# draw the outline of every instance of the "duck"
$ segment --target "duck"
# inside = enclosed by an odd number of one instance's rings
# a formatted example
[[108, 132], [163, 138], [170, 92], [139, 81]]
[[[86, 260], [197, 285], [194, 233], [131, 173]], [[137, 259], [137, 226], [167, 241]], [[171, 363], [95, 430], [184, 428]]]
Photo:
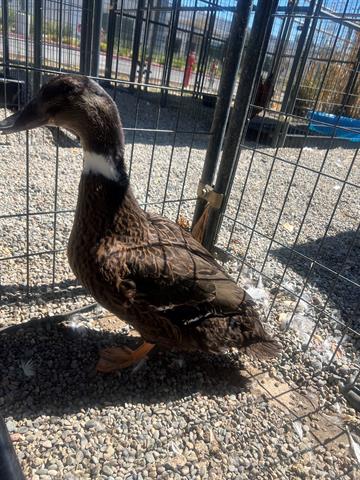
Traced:
[[4, 135], [45, 126], [61, 127], [75, 134], [80, 140], [83, 151], [83, 167], [79, 184], [76, 210], [67, 249], [69, 263], [75, 276], [99, 304], [139, 332], [142, 340], [138, 348], [132, 349], [125, 346], [110, 346], [100, 351], [97, 366], [99, 372], [107, 373], [126, 368], [144, 359], [155, 346], [179, 352], [200, 352], [220, 354], [233, 349], [261, 359], [274, 357], [281, 349], [280, 344], [265, 331], [255, 303], [242, 287], [234, 281], [206, 248], [181, 226], [165, 217], [143, 210], [133, 194], [125, 164], [125, 138], [118, 109], [111, 96], [95, 81], [82, 75], [59, 75], [51, 78], [22, 109], [0, 122], [0, 130]]

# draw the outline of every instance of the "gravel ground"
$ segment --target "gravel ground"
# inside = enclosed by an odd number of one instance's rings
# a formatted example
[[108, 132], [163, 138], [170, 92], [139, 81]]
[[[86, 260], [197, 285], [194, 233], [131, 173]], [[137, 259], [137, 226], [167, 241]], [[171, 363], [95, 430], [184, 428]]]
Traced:
[[[277, 361], [260, 363], [231, 352], [222, 358], [157, 351], [140, 368], [109, 376], [95, 375], [94, 370], [100, 346], [137, 342], [133, 331], [98, 307], [90, 312], [59, 318], [54, 316], [88, 304], [92, 301], [72, 277], [64, 250], [70, 230], [82, 160], [81, 151], [75, 140], [60, 136], [58, 154], [58, 183], [55, 179], [57, 147], [55, 141], [56, 133], [44, 129], [5, 138], [0, 145], [0, 215], [19, 215], [0, 219], [0, 258], [17, 257], [0, 262], [1, 296], [0, 329], [13, 324], [24, 324], [17, 329], [1, 331], [0, 368], [0, 406], [27, 477], [34, 479], [237, 479], [358, 478], [359, 470], [345, 430], [347, 425], [354, 441], [359, 442], [359, 421], [340, 389], [357, 372], [359, 339], [341, 324], [359, 331], [359, 288], [341, 278], [333, 288], [334, 274], [328, 269], [341, 272], [343, 276], [359, 284], [358, 258], [360, 246], [354, 235], [360, 221], [360, 162], [352, 150], [304, 150], [298, 162], [298, 149], [280, 149], [276, 154], [285, 161], [273, 160], [274, 149], [265, 148], [252, 156], [251, 150], [243, 150], [218, 244], [228, 252], [226, 266], [257, 300], [267, 319], [267, 328], [284, 343], [284, 351]], [[127, 160], [131, 160], [132, 186], [140, 202], [160, 203], [147, 207], [161, 212], [161, 201], [166, 197], [165, 214], [175, 220], [178, 214], [190, 221], [195, 202], [175, 200], [194, 198], [205, 155], [206, 135], [136, 132], [132, 148], [133, 132], [127, 131]], [[151, 102], [139, 103], [137, 127], [203, 132], [209, 130], [209, 111], [185, 102], [183, 114], [177, 117], [175, 108], [162, 109], [161, 116]], [[120, 93], [117, 99], [127, 128], [133, 126], [137, 110], [135, 97]], [[26, 185], [26, 140], [30, 151], [29, 181]], [[297, 253], [290, 256], [288, 248], [297, 239]], [[263, 274], [259, 275], [239, 261], [240, 257]], [[308, 351], [302, 351], [316, 325]], [[315, 170], [322, 168], [324, 174], [317, 183]], [[300, 255], [317, 258], [322, 267]], [[55, 236], [54, 221], [55, 192], [57, 211]], [[35, 255], [55, 248], [58, 253]], [[317, 253], [324, 231], [328, 235]], [[328, 222], [336, 205], [336, 210], [328, 229]], [[306, 206], [312, 194], [313, 198], [309, 210]], [[30, 299], [26, 297], [28, 276]], [[290, 329], [283, 330], [291, 318]], [[285, 196], [286, 204], [279, 219]], [[335, 348], [342, 337], [341, 348]], [[234, 228], [235, 215], [239, 223]]]

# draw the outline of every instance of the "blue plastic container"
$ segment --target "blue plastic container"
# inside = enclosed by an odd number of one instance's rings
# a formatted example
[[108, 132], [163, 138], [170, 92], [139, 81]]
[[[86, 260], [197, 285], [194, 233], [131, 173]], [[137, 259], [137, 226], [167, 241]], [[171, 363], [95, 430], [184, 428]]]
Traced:
[[[341, 138], [354, 142], [360, 142], [360, 120], [348, 117], [335, 115], [322, 112], [309, 112], [308, 117], [311, 121], [309, 127], [311, 131], [319, 133], [326, 136]], [[322, 123], [316, 123], [318, 122], [324, 122]]]

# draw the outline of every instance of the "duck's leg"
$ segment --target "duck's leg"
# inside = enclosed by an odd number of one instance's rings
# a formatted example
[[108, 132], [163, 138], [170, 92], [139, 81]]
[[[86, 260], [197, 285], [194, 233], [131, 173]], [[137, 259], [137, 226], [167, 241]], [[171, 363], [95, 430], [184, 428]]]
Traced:
[[144, 342], [141, 346], [134, 350], [131, 349], [125, 346], [121, 347], [113, 347], [101, 350], [100, 354], [100, 358], [98, 363], [96, 369], [100, 372], [106, 373], [126, 368], [138, 362], [148, 354], [155, 346], [155, 344]]

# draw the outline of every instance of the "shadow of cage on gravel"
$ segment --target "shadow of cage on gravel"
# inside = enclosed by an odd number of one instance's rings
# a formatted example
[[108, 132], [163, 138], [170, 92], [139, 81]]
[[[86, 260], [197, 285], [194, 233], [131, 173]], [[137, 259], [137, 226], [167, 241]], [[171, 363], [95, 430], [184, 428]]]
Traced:
[[[1, 3], [2, 118], [9, 114], [7, 108], [16, 109], [54, 74], [67, 72], [87, 74], [98, 80], [115, 101], [123, 121], [126, 139], [126, 159], [133, 189], [142, 207], [166, 215], [189, 230], [210, 199], [201, 190], [208, 184], [222, 199], [220, 210], [211, 206], [203, 238], [229, 272], [259, 304], [267, 327], [284, 345], [282, 356], [270, 363], [249, 360], [233, 352], [219, 357], [156, 351], [140, 368], [109, 377], [93, 374], [100, 347], [115, 344], [136, 344], [137, 338], [127, 326], [98, 307], [73, 276], [67, 263], [66, 246], [72, 224], [83, 154], [77, 138], [62, 130], [48, 128], [0, 138], [0, 338], [0, 404], [25, 474], [32, 478], [202, 478], [356, 478], [359, 472], [357, 446], [360, 442], [359, 410], [359, 244], [360, 164], [358, 148], [360, 24], [358, 6], [353, 1], [257, 2], [252, 9], [249, 1], [197, 2], [104, 2], [74, 1], [36, 0]], [[72, 312], [87, 306], [87, 311]]]

